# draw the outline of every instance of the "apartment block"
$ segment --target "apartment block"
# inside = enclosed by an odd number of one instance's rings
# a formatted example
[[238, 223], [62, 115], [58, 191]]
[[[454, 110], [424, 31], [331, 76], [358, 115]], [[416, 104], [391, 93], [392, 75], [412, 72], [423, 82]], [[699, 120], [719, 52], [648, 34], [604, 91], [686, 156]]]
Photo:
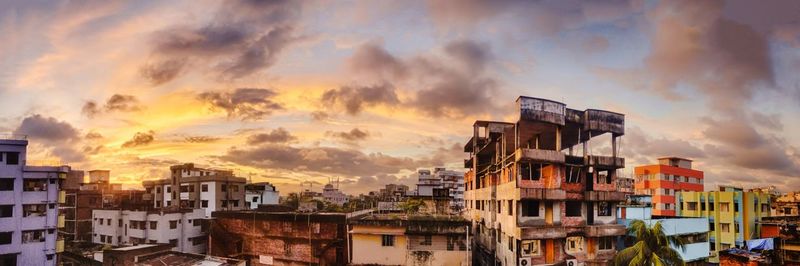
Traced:
[[279, 192], [274, 185], [268, 182], [262, 182], [258, 183], [250, 183], [245, 185], [245, 199], [249, 209], [257, 209], [259, 205], [265, 204], [270, 205], [274, 205], [279, 203]]
[[92, 211], [93, 229], [93, 242], [115, 246], [126, 246], [131, 245], [164, 243], [174, 245], [173, 251], [193, 253], [205, 253], [207, 242], [207, 223], [205, 219], [205, 211], [201, 209], [192, 209], [170, 210], [163, 209], [158, 211], [108, 210], [96, 210]]
[[771, 195], [767, 193], [756, 191], [746, 191], [740, 188], [727, 186], [720, 186], [718, 191], [704, 192], [678, 192], [677, 197], [676, 212], [678, 216], [687, 217], [707, 217], [709, 224], [709, 238], [711, 255], [708, 262], [719, 263], [718, 251], [736, 247], [740, 248], [744, 247], [747, 240], [760, 238], [760, 229], [757, 223], [761, 218], [770, 216]]
[[679, 192], [700, 192], [704, 191], [704, 173], [698, 170], [692, 169], [692, 161], [688, 159], [676, 157], [663, 157], [658, 159], [658, 164], [653, 165], [637, 166], [634, 170], [636, 182], [635, 187], [636, 194], [643, 195], [652, 195], [652, 201], [653, 215], [660, 216], [676, 216], [676, 194]]
[[2, 135], [0, 139], [0, 265], [58, 265], [58, 253], [62, 252], [64, 247], [64, 240], [58, 235], [57, 229], [64, 226], [64, 216], [59, 213], [59, 205], [65, 201], [65, 194], [59, 189], [70, 170], [70, 166], [41, 166], [51, 163], [38, 163], [27, 160], [27, 148], [28, 142], [25, 136], [9, 135]]
[[348, 244], [350, 252], [350, 265], [469, 265], [471, 257], [468, 251], [468, 228], [471, 222], [459, 216], [447, 216], [427, 214], [399, 215], [387, 214], [371, 214], [351, 219], [348, 223]]
[[800, 229], [800, 216], [775, 216], [771, 217], [764, 217], [759, 224], [761, 227], [761, 233], [760, 238], [771, 238], [775, 239], [777, 255], [778, 255], [781, 265], [800, 265]]
[[[633, 195], [624, 203], [619, 205], [618, 212], [618, 223], [627, 227], [635, 220], [641, 220], [648, 226], [653, 226], [657, 223], [660, 223], [666, 236], [675, 236], [681, 238], [685, 244], [684, 249], [674, 246], [673, 247], [688, 265], [707, 265], [706, 261], [710, 255], [710, 251], [708, 239], [709, 228], [709, 224], [707, 219], [703, 217], [694, 218], [672, 217], [654, 217], [652, 214], [652, 196], [648, 195]], [[623, 249], [634, 244], [632, 237], [626, 237], [618, 248]]]
[[422, 169], [418, 170], [418, 179], [416, 196], [431, 196], [437, 193], [435, 190], [446, 190], [449, 197], [451, 197], [450, 206], [454, 211], [460, 211], [464, 209], [464, 193], [465, 189], [464, 178], [464, 173], [440, 167], [436, 167], [432, 172], [426, 169]]
[[[624, 115], [608, 111], [592, 109], [578, 110], [568, 108], [562, 102], [522, 96], [516, 100], [516, 122], [476, 121], [473, 126], [473, 135], [463, 148], [471, 157], [465, 161], [465, 167], [471, 169], [465, 174], [467, 218], [472, 221], [476, 261], [481, 265], [534, 265], [568, 263], [590, 265], [606, 265], [616, 253], [614, 244], [618, 237], [625, 234], [625, 226], [616, 223], [616, 206], [625, 200], [626, 193], [619, 191], [616, 171], [625, 166], [624, 158], [618, 156], [619, 139], [624, 133]], [[604, 149], [593, 147], [601, 137], [606, 139], [610, 154], [600, 155], [593, 153]]]
[[220, 210], [239, 210], [247, 208], [245, 198], [245, 187], [246, 179], [234, 176], [232, 171], [196, 167], [192, 163], [170, 166], [171, 175], [169, 179], [154, 180], [142, 182], [146, 192], [144, 199], [150, 202], [154, 208], [168, 207], [183, 208], [199, 208], [205, 210], [205, 216], [210, 218], [212, 212]]
[[800, 192], [790, 192], [776, 197], [771, 207], [771, 216], [800, 216]]

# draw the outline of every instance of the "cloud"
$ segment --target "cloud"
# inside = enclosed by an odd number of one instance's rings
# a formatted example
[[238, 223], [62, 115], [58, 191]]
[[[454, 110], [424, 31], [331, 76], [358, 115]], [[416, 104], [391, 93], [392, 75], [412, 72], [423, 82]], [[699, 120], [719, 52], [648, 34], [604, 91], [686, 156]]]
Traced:
[[27, 135], [29, 140], [42, 147], [45, 152], [49, 151], [51, 154], [60, 158], [66, 162], [77, 162], [85, 160], [85, 157], [74, 145], [81, 140], [80, 134], [77, 129], [67, 122], [58, 120], [51, 117], [46, 117], [36, 114], [31, 116], [24, 118], [18, 127], [14, 130], [14, 134]]
[[789, 176], [795, 175], [800, 169], [800, 158], [797, 153], [797, 148], [789, 145], [784, 139], [759, 133], [745, 117], [737, 119], [733, 118], [718, 119], [706, 117], [700, 120], [707, 126], [702, 135], [718, 145], [708, 144], [706, 150], [710, 153], [721, 158], [726, 162], [744, 168], [758, 170], [764, 170]]
[[205, 92], [198, 95], [198, 99], [209, 104], [212, 109], [221, 109], [225, 111], [229, 118], [240, 118], [243, 120], [260, 120], [278, 110], [282, 110], [283, 106], [273, 101], [272, 98], [277, 95], [273, 90], [260, 88], [239, 88], [231, 92]]
[[283, 50], [298, 39], [294, 34], [294, 27], [298, 20], [301, 6], [297, 1], [259, 1], [237, 0], [223, 2], [213, 16], [213, 20], [202, 26], [177, 25], [157, 32], [153, 37], [152, 59], [141, 67], [140, 73], [155, 86], [171, 81], [184, 73], [189, 65], [196, 66], [209, 65], [206, 71], [210, 71], [222, 79], [235, 79], [248, 76], [273, 65]]
[[409, 71], [405, 63], [388, 52], [379, 43], [369, 42], [360, 46], [347, 61], [347, 65], [349, 69], [355, 72], [367, 72], [380, 77], [383, 79], [402, 79], [406, 77]]
[[103, 137], [101, 134], [93, 131], [91, 131], [85, 135], [84, 138], [88, 140], [93, 140], [102, 139]]
[[96, 102], [92, 101], [87, 101], [82, 108], [82, 113], [88, 117], [92, 118], [104, 112], [133, 112], [141, 110], [143, 108], [139, 101], [135, 96], [119, 94], [115, 94], [107, 99], [101, 110], [100, 106]]
[[371, 86], [343, 86], [336, 89], [330, 89], [324, 92], [321, 98], [322, 103], [329, 106], [338, 106], [344, 108], [348, 114], [353, 115], [359, 114], [364, 108], [379, 105], [394, 106], [398, 104], [399, 100], [393, 86], [388, 84]]
[[210, 143], [215, 142], [220, 140], [222, 138], [210, 136], [189, 136], [184, 138], [184, 141], [191, 143]]
[[671, 139], [664, 137], [656, 138], [649, 136], [642, 130], [638, 127], [631, 127], [626, 129], [626, 134], [623, 139], [622, 148], [622, 155], [627, 157], [632, 156], [642, 162], [648, 162], [659, 157], [670, 156], [674, 156], [692, 159], [706, 158], [707, 154], [703, 149], [685, 140], [679, 139]]
[[90, 118], [92, 118], [101, 113], [101, 111], [98, 107], [97, 103], [93, 101], [87, 101], [83, 106], [81, 110], [82, 110], [82, 114]]
[[318, 121], [322, 121], [327, 119], [331, 116], [328, 113], [323, 111], [317, 110], [310, 113], [312, 119]]
[[247, 144], [252, 145], [256, 145], [266, 143], [286, 143], [296, 139], [296, 137], [294, 136], [284, 128], [277, 128], [268, 133], [261, 133], [255, 134], [248, 136], [247, 140]]
[[370, 132], [356, 128], [354, 128], [347, 132], [341, 132], [327, 131], [326, 134], [327, 135], [346, 142], [356, 142], [364, 140], [371, 136]]
[[132, 139], [125, 142], [122, 145], [123, 148], [131, 148], [149, 145], [150, 144], [155, 140], [154, 136], [155, 132], [151, 130], [152, 131], [142, 132], [136, 132]]

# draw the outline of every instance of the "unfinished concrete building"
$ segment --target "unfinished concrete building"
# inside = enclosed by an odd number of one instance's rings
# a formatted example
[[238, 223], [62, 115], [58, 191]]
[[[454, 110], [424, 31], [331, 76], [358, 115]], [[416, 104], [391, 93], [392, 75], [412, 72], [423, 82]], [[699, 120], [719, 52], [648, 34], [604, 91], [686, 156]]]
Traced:
[[[625, 200], [625, 193], [618, 190], [617, 170], [624, 167], [624, 159], [618, 156], [618, 140], [624, 133], [624, 114], [592, 109], [583, 111], [566, 108], [565, 104], [549, 100], [522, 96], [517, 99], [517, 121], [512, 123], [493, 121], [475, 121], [472, 138], [466, 143], [464, 151], [470, 154], [464, 166], [471, 169], [465, 174], [467, 217], [472, 220], [476, 263], [480, 265], [527, 265], [567, 263], [591, 265], [605, 265], [615, 254], [614, 241], [626, 232], [624, 226], [616, 224], [616, 205]], [[594, 139], [602, 136], [610, 138], [610, 155], [595, 155], [591, 150], [602, 150]]]

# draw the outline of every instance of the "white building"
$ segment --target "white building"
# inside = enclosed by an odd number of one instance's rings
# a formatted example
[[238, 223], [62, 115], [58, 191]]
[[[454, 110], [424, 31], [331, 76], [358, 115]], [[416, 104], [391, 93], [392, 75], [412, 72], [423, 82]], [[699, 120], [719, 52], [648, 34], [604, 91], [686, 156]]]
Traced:
[[342, 192], [331, 184], [329, 183], [324, 186], [322, 194], [324, 201], [339, 205], [345, 204], [348, 200], [347, 195]]
[[253, 183], [245, 185], [246, 194], [245, 195], [245, 199], [250, 209], [257, 209], [258, 205], [265, 204], [279, 204], [279, 192], [275, 187], [275, 186], [267, 182], [262, 182], [260, 183]]
[[122, 246], [142, 244], [169, 243], [175, 245], [174, 251], [193, 253], [205, 253], [207, 244], [207, 233], [203, 231], [203, 224], [205, 216], [204, 210], [200, 209], [190, 210], [160, 211], [103, 210], [93, 210], [93, 233], [92, 238], [94, 243], [108, 244], [114, 246]]
[[458, 171], [448, 170], [444, 168], [436, 167], [431, 175], [431, 171], [423, 169], [418, 171], [417, 196], [434, 196], [434, 189], [447, 189], [449, 196], [453, 199], [449, 202], [453, 209], [460, 210], [464, 208], [464, 193], [465, 189], [464, 180], [464, 173]]
[[442, 184], [441, 179], [437, 177], [432, 176], [430, 170], [422, 169], [418, 171], [418, 179], [416, 195], [423, 196], [433, 196], [433, 188], [441, 188]]
[[64, 203], [65, 193], [59, 189], [61, 184], [70, 170], [69, 166], [35, 166], [27, 161], [26, 154], [26, 149], [28, 142], [24, 136], [6, 136], [0, 136], [0, 265], [57, 265], [58, 258], [57, 254], [63, 251], [64, 242], [57, 237], [57, 228], [64, 226], [64, 216], [59, 215], [59, 203]]
[[177, 208], [199, 208], [205, 210], [205, 217], [210, 218], [213, 211], [228, 210], [241, 210], [247, 208], [245, 200], [245, 178], [235, 177], [232, 171], [196, 167], [191, 163], [170, 166], [171, 177], [167, 179], [142, 181], [142, 185], [146, 188], [145, 200], [150, 200], [154, 208], [170, 207]]

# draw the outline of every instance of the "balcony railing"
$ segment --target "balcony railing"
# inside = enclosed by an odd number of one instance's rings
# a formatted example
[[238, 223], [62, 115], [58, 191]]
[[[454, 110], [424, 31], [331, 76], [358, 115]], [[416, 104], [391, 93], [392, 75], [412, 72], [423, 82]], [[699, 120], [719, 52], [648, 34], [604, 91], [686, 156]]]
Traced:
[[0, 134], [0, 139], [7, 140], [27, 140], [27, 136], [28, 135], [3, 133], [4, 134]]

